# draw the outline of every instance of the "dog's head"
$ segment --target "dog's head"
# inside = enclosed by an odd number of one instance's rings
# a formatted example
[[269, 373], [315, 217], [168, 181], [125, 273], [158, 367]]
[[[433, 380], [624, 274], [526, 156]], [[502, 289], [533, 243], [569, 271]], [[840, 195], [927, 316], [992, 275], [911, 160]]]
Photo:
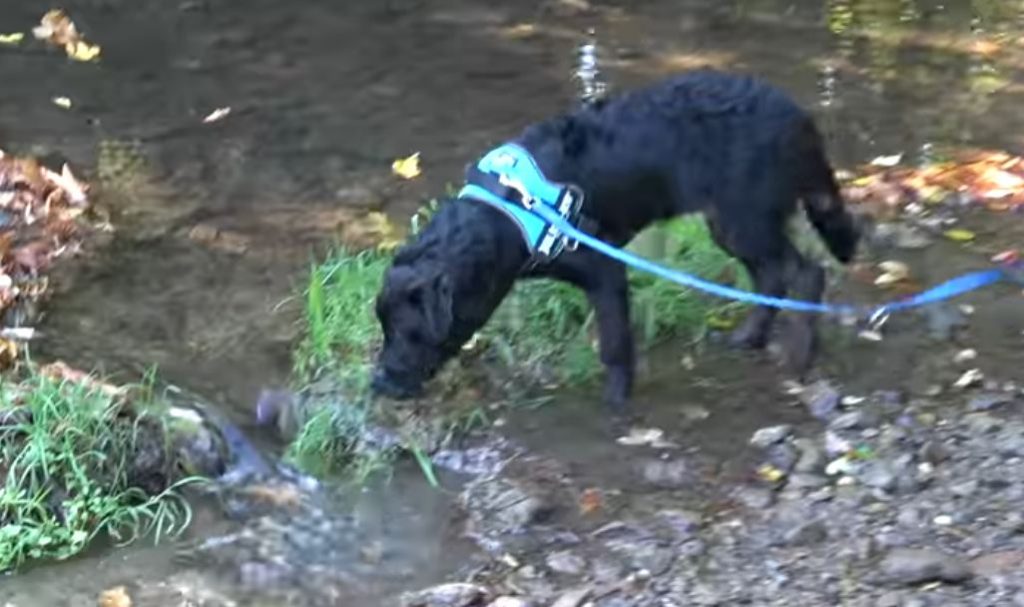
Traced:
[[376, 301], [376, 312], [383, 334], [383, 346], [374, 371], [372, 388], [379, 394], [401, 399], [414, 397], [422, 393], [424, 383], [433, 377], [450, 355], [454, 320], [452, 278], [441, 263], [422, 262], [414, 264], [395, 264], [386, 274]]

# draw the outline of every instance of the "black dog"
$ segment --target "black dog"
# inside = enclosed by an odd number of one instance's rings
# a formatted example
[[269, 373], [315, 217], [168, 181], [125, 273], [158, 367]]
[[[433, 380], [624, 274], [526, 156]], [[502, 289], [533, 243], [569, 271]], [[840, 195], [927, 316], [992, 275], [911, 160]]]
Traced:
[[[548, 179], [578, 186], [585, 195], [582, 212], [596, 224], [590, 231], [602, 240], [621, 247], [652, 222], [688, 213], [702, 212], [718, 245], [744, 263], [758, 292], [774, 296], [792, 295], [803, 300], [820, 301], [824, 288], [824, 269], [803, 257], [786, 237], [785, 228], [799, 201], [834, 256], [845, 264], [853, 258], [860, 235], [853, 217], [846, 212], [819, 134], [810, 116], [780, 90], [754, 79], [701, 69], [528, 127], [514, 142], [529, 152]], [[385, 337], [372, 385], [378, 393], [402, 399], [420, 394], [423, 385], [489, 318], [518, 278], [547, 277], [570, 282], [584, 290], [596, 313], [602, 363], [606, 366], [605, 400], [617, 409], [628, 402], [634, 378], [634, 343], [630, 323], [626, 267], [582, 246], [564, 252], [547, 263], [532, 265], [530, 251], [515, 222], [491, 205], [461, 197], [445, 203], [417, 239], [398, 251], [375, 306]], [[788, 330], [787, 358], [792, 369], [801, 374], [812, 364], [816, 344], [814, 315], [803, 315]], [[733, 344], [756, 348], [765, 346], [776, 311], [758, 306], [732, 335]]]

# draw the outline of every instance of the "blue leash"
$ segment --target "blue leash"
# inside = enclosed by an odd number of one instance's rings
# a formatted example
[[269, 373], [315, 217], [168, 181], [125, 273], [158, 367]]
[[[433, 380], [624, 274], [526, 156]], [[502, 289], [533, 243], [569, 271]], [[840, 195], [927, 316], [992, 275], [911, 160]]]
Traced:
[[537, 204], [532, 207], [533, 212], [553, 225], [568, 237], [596, 251], [642, 271], [647, 272], [680, 285], [697, 289], [720, 297], [753, 304], [795, 311], [840, 314], [856, 314], [867, 311], [870, 318], [877, 318], [894, 311], [917, 307], [953, 298], [1003, 280], [1005, 276], [1004, 270], [997, 268], [973, 272], [954, 278], [913, 296], [874, 307], [845, 304], [818, 303], [768, 296], [714, 283], [686, 273], [658, 264], [627, 251], [610, 245], [577, 229], [546, 204]]
[[[582, 193], [574, 186], [551, 182], [545, 177], [528, 151], [516, 144], [507, 143], [487, 153], [479, 163], [468, 170], [468, 182], [458, 197], [479, 200], [503, 212], [520, 226], [532, 255], [553, 258], [565, 248], [572, 250], [579, 243], [622, 263], [680, 285], [700, 290], [719, 297], [752, 304], [793, 311], [832, 314], [865, 314], [872, 322], [881, 321], [892, 312], [931, 304], [953, 298], [1012, 277], [1002, 267], [968, 273], [947, 281], [913, 296], [876, 306], [811, 302], [764, 295], [714, 283], [681, 271], [664, 266], [604, 242], [575, 226], [582, 201]], [[538, 245], [545, 239], [558, 239], [560, 244], [550, 253]]]

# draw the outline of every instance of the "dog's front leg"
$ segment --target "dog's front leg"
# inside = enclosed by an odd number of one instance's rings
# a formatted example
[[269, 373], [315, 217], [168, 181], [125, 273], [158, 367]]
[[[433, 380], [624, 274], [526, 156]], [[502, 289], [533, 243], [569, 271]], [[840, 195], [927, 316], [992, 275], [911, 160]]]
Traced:
[[598, 328], [600, 359], [606, 371], [604, 390], [604, 401], [617, 414], [625, 413], [631, 396], [635, 371], [635, 345], [630, 320], [629, 289], [625, 266], [589, 250], [581, 250], [564, 255], [544, 270], [544, 274], [571, 283], [583, 290], [594, 310]]

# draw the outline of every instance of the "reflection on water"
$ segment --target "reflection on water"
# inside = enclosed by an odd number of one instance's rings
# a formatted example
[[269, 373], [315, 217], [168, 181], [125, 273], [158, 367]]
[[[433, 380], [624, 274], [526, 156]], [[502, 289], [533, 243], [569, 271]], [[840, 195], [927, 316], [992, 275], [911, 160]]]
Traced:
[[[115, 246], [79, 270], [73, 288], [53, 302], [40, 345], [43, 355], [61, 357], [78, 366], [133, 370], [156, 363], [169, 380], [233, 404], [241, 416], [261, 387], [253, 378], [284, 381], [298, 310], [280, 305], [300, 282], [312, 249], [336, 236], [340, 207], [382, 210], [400, 218], [458, 177], [469, 158], [528, 122], [564, 108], [575, 98], [574, 50], [593, 26], [607, 55], [606, 77], [615, 91], [681, 68], [707, 64], [759, 74], [785, 87], [819, 116], [835, 161], [844, 166], [900, 151], [921, 159], [947, 143], [1020, 150], [1024, 133], [1024, 3], [1019, 0], [663, 0], [582, 3], [545, 0], [484, 4], [470, 0], [396, 1], [279, 0], [170, 2], [163, 0], [81, 0], [66, 7], [105, 51], [99, 66], [74, 65], [54, 56], [1, 48], [0, 143], [3, 147], [61, 152], [79, 166], [96, 167], [101, 141], [137, 141], [159, 186], [125, 201], [123, 233]], [[133, 566], [132, 576], [163, 576], [163, 565], [117, 553], [66, 565], [60, 570], [95, 592], [124, 576], [102, 573]], [[29, 28], [43, 11], [36, 0], [5, 0], [3, 29]], [[419, 181], [396, 184], [389, 179], [390, 161], [419, 149], [426, 173]], [[210, 248], [187, 237], [200, 224], [249, 244], [243, 252]], [[7, 593], [30, 593], [39, 577], [0, 581], [0, 605]], [[214, 125], [200, 125], [201, 117], [224, 105], [233, 107], [232, 115]], [[57, 94], [74, 99], [75, 111], [62, 111], [46, 101]]]

